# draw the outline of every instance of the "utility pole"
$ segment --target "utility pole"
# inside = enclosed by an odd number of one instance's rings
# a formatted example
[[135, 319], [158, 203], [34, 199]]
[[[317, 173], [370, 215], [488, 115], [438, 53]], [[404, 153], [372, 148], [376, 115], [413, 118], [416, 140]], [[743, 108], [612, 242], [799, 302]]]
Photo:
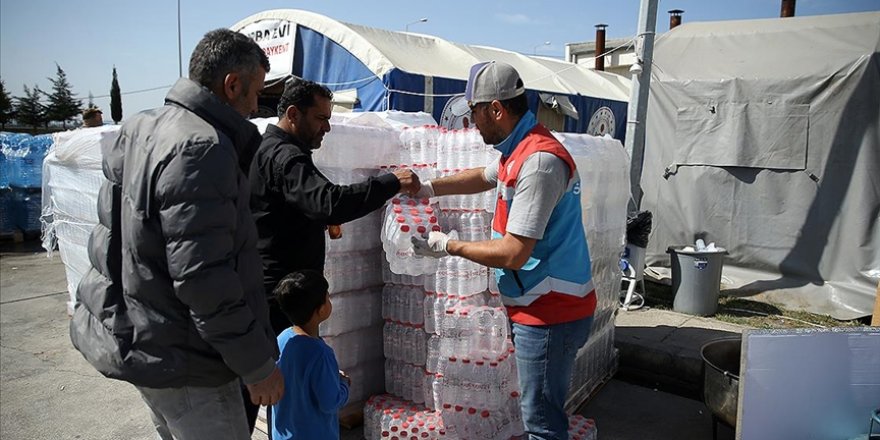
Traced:
[[649, 93], [658, 0], [641, 0], [637, 34], [635, 43], [637, 60], [630, 70], [632, 74], [632, 86], [627, 115], [627, 120], [625, 146], [631, 160], [630, 179], [631, 191], [633, 199], [628, 210], [634, 212], [639, 210], [643, 193], [640, 184], [644, 159], [646, 120], [646, 114]]
[[182, 72], [182, 57], [181, 34], [181, 21], [180, 4], [180, 0], [177, 0], [177, 20], [178, 42], [178, 55], [179, 73], [179, 77], [183, 77]]

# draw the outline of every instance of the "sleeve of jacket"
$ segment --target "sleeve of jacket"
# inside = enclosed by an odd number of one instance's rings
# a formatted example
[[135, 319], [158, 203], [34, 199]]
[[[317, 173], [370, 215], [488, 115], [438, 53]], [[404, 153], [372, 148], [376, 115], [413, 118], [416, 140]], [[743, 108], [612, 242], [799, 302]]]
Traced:
[[325, 348], [318, 356], [314, 363], [309, 381], [312, 394], [319, 410], [324, 413], [331, 414], [335, 413], [344, 406], [348, 399], [349, 395], [349, 386], [339, 375], [338, 365], [333, 352], [329, 348]]
[[277, 158], [273, 171], [273, 183], [279, 186], [284, 194], [286, 201], [312, 220], [324, 222], [328, 224], [342, 224], [364, 216], [380, 207], [389, 199], [399, 192], [400, 184], [396, 176], [390, 174], [368, 179], [364, 182], [351, 185], [337, 185], [324, 178], [306, 156], [280, 154]]
[[243, 288], [236, 269], [235, 231], [238, 223], [237, 203], [239, 191], [238, 163], [232, 149], [223, 145], [201, 144], [187, 147], [168, 162], [156, 180], [155, 192], [163, 235], [169, 274], [173, 281], [175, 291], [180, 300], [189, 307], [191, 318], [202, 338], [216, 349], [230, 368], [248, 383], [258, 382], [269, 375], [274, 367], [272, 342], [268, 339], [243, 298]]

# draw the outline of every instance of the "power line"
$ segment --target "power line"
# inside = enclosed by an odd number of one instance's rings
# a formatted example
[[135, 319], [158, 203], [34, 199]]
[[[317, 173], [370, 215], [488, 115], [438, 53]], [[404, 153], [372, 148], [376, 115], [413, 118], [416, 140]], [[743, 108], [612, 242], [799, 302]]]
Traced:
[[[144, 89], [132, 91], [124, 92], [120, 95], [128, 95], [147, 92], [158, 90], [165, 89], [172, 87], [172, 85], [166, 85]], [[106, 98], [110, 97], [110, 94], [102, 95], [92, 96], [93, 99]], [[88, 96], [82, 97], [84, 96], [76, 96], [75, 99], [85, 99], [89, 98]]]

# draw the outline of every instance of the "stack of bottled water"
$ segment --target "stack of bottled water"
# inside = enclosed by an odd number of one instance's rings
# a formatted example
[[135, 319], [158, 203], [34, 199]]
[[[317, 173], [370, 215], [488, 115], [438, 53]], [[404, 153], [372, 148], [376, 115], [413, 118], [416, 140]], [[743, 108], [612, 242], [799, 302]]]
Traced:
[[[352, 379], [352, 387], [349, 393], [349, 402], [358, 406], [369, 396], [382, 391], [382, 381], [384, 366], [381, 347], [382, 342], [381, 265], [381, 248], [368, 250], [334, 253], [327, 253], [324, 274], [330, 284], [330, 299], [333, 304], [333, 312], [328, 320], [321, 323], [319, 331], [327, 344], [334, 349], [340, 369], [344, 370]], [[344, 238], [347, 225], [342, 225]], [[378, 236], [378, 227], [371, 234]]]
[[414, 253], [411, 240], [413, 236], [424, 236], [433, 231], [441, 231], [436, 207], [430, 204], [429, 199], [417, 199], [401, 196], [392, 199], [386, 208], [381, 234], [381, 239], [386, 258], [389, 264], [391, 271], [399, 274], [418, 275], [433, 273], [437, 270], [437, 258], [423, 257]]
[[574, 415], [569, 417], [569, 424], [568, 435], [570, 440], [597, 440], [598, 433], [596, 425], [594, 420], [586, 418], [580, 415]]
[[500, 154], [493, 147], [484, 143], [478, 129], [456, 129], [452, 130], [440, 129], [438, 136], [438, 153], [436, 162], [438, 170], [461, 170], [473, 168], [484, 167]]
[[367, 401], [364, 410], [364, 435], [366, 439], [397, 440], [423, 439], [432, 440], [455, 438], [447, 432], [439, 413], [427, 410], [410, 402], [388, 394], [373, 396]]
[[[339, 367], [353, 379], [349, 395], [349, 405], [360, 407], [369, 396], [383, 391], [384, 361], [382, 349], [383, 339], [382, 298], [382, 244], [381, 240], [382, 212], [377, 211], [338, 227], [342, 236], [326, 236], [325, 272], [334, 309], [329, 319], [322, 323], [319, 330], [326, 343], [334, 349]], [[348, 185], [359, 183], [380, 173], [379, 165], [389, 163], [389, 158], [399, 150], [398, 135], [394, 129], [351, 125], [350, 121], [340, 120], [326, 136], [321, 148], [315, 152], [315, 162], [322, 174], [335, 184]], [[358, 147], [357, 154], [351, 154], [354, 146]]]
[[554, 133], [571, 154], [579, 170], [583, 223], [590, 251], [593, 282], [597, 296], [597, 306], [589, 340], [578, 352], [575, 363], [567, 408], [572, 410], [581, 403], [616, 370], [617, 354], [613, 345], [614, 337], [614, 325], [613, 318], [618, 306], [621, 275], [618, 263], [625, 244], [626, 220], [626, 211], [629, 198], [629, 159], [621, 142], [608, 136], [598, 137], [584, 134]]
[[43, 247], [51, 253], [56, 245], [65, 269], [69, 298], [67, 305], [67, 313], [73, 315], [77, 288], [81, 279], [91, 266], [88, 254], [89, 236], [98, 219], [96, 206], [99, 191], [105, 179], [102, 169], [102, 152], [116, 144], [120, 125], [109, 125], [87, 129], [58, 132], [53, 135], [52, 145], [42, 163], [42, 175]]
[[327, 253], [325, 260], [325, 267], [324, 274], [328, 281], [330, 294], [368, 288], [382, 284], [381, 272], [376, 261], [380, 256], [378, 249], [371, 249], [358, 251], [335, 253]]
[[[464, 258], [451, 256], [438, 259], [416, 257], [411, 248], [411, 236], [444, 230], [454, 239], [477, 241], [490, 239], [491, 214], [487, 208], [494, 202], [493, 191], [465, 197], [438, 197], [436, 202], [399, 197], [391, 200], [385, 210], [382, 232], [382, 241], [387, 263], [383, 268], [382, 316], [385, 320], [383, 343], [386, 391], [408, 403], [388, 408], [369, 404], [365, 410], [367, 438], [384, 438], [383, 433], [403, 439], [400, 430], [407, 417], [397, 411], [411, 402], [439, 421], [444, 430], [443, 436], [426, 438], [473, 438], [477, 436], [498, 439], [521, 435], [523, 427], [519, 409], [518, 382], [506, 313], [497, 292], [490, 292], [489, 273], [487, 268]], [[483, 166], [492, 160], [490, 148], [483, 144], [476, 130], [447, 131], [430, 125], [403, 130], [400, 163], [381, 167], [380, 172], [391, 172], [403, 163], [425, 179], [436, 176], [438, 161], [451, 171]]]
[[53, 143], [52, 135], [33, 136], [26, 134], [0, 132], [0, 201], [3, 212], [0, 216], [0, 233], [11, 233], [17, 231], [28, 233], [41, 231], [42, 200], [41, 196], [43, 160]]
[[[490, 213], [494, 211], [496, 200], [494, 191], [487, 191], [482, 193], [463, 195], [450, 195], [438, 198], [440, 209], [455, 211], [485, 211]], [[457, 174], [464, 170], [459, 169], [442, 169], [438, 171], [438, 177], [445, 177]]]
[[376, 169], [381, 165], [392, 162], [400, 148], [397, 131], [389, 128], [363, 125], [358, 124], [354, 121], [343, 120], [334, 118], [335, 122], [330, 132], [325, 135], [320, 149], [314, 150], [313, 157], [315, 164], [323, 169], [327, 167], [333, 167], [350, 170], [359, 169]]
[[326, 254], [342, 254], [350, 252], [354, 252], [370, 250], [375, 250], [382, 246], [380, 235], [374, 233], [382, 228], [382, 211], [375, 211], [359, 219], [354, 220], [341, 227], [342, 235], [339, 239], [329, 239], [325, 240], [325, 250]]
[[438, 160], [438, 148], [442, 130], [439, 126], [433, 125], [425, 125], [421, 126], [404, 128], [400, 134], [400, 139], [401, 147], [399, 157], [399, 164], [406, 164], [416, 166], [428, 166], [435, 167]]
[[333, 305], [333, 311], [331, 318], [321, 323], [319, 327], [319, 333], [322, 337], [335, 336], [366, 328], [373, 327], [382, 322], [382, 288], [377, 286], [362, 289], [345, 291], [332, 294], [331, 300]]

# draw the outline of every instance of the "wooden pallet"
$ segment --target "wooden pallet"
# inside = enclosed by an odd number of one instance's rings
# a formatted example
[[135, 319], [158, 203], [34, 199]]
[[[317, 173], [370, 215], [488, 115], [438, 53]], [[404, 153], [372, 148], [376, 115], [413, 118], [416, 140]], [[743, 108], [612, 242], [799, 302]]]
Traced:
[[871, 326], [880, 326], [880, 284], [879, 282], [875, 296], [875, 303], [871, 322]]
[[364, 401], [359, 401], [357, 402], [353, 402], [348, 404], [339, 411], [339, 422], [342, 427], [349, 430], [357, 428], [363, 425], [364, 419], [363, 411], [364, 407]]
[[0, 242], [21, 243], [25, 241], [26, 235], [22, 231], [18, 230], [13, 232], [0, 234]]
[[[363, 425], [363, 414], [364, 402], [359, 401], [348, 404], [339, 411], [339, 422], [341, 427], [350, 430], [358, 428]], [[268, 434], [269, 428], [266, 416], [267, 407], [261, 407], [258, 414], [256, 422], [255, 429], [261, 432]]]

